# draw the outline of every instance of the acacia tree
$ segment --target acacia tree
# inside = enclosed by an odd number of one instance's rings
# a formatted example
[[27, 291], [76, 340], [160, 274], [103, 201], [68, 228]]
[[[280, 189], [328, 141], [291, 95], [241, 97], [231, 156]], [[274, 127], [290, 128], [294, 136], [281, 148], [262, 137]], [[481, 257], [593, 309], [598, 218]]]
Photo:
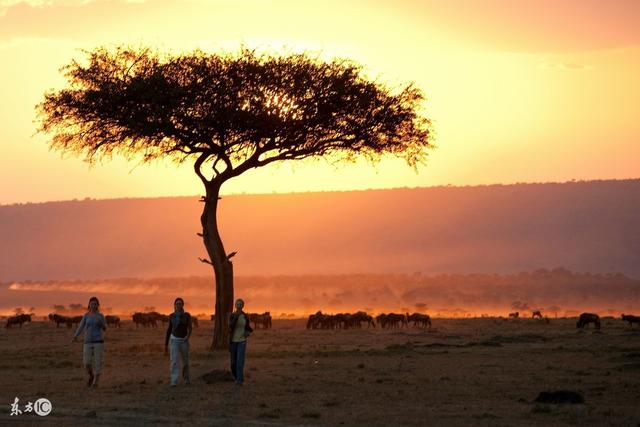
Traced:
[[246, 48], [235, 54], [211, 54], [198, 51], [177, 55], [162, 55], [152, 49], [119, 47], [114, 49], [100, 48], [88, 52], [84, 64], [74, 60], [62, 69], [67, 81], [65, 89], [46, 93], [43, 102], [37, 106], [40, 123], [39, 131], [51, 134], [50, 146], [54, 149], [82, 156], [89, 162], [116, 154], [146, 162], [165, 157], [180, 163], [190, 160], [205, 189], [201, 236], [209, 258], [200, 260], [213, 266], [215, 281], [215, 323], [212, 348], [224, 348], [228, 341], [228, 316], [233, 306], [233, 265], [220, 237], [216, 216], [221, 186], [227, 181], [253, 168], [262, 167], [274, 162], [312, 158], [353, 161], [360, 156], [375, 161], [388, 154], [402, 158], [413, 168], [426, 159], [426, 149], [430, 148], [430, 121], [418, 112], [424, 94], [411, 84], [395, 90], [365, 77], [361, 66], [348, 60], [321, 61], [306, 54], [280, 56], [259, 54]]

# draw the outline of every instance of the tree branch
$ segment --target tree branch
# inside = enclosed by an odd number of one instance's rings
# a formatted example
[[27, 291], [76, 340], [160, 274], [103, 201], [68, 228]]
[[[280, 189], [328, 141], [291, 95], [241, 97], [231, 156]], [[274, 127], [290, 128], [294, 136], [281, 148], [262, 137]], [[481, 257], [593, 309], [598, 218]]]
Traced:
[[203, 163], [207, 160], [210, 155], [210, 153], [206, 152], [202, 152], [194, 164], [194, 168], [195, 172], [202, 181], [205, 186], [210, 182], [203, 174], [201, 170], [201, 167]]

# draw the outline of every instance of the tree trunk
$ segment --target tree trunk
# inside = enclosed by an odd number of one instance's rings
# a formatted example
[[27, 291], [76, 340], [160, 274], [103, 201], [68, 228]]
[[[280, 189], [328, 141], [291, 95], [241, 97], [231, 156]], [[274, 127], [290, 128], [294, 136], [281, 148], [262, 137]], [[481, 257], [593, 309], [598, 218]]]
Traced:
[[203, 229], [203, 240], [212, 265], [214, 270], [216, 288], [215, 289], [215, 320], [213, 338], [211, 346], [211, 350], [225, 349], [229, 347], [229, 334], [228, 327], [229, 315], [233, 310], [234, 293], [233, 288], [233, 266], [227, 256], [218, 230], [217, 217], [217, 212], [220, 184], [209, 183], [206, 187], [206, 194], [201, 221]]

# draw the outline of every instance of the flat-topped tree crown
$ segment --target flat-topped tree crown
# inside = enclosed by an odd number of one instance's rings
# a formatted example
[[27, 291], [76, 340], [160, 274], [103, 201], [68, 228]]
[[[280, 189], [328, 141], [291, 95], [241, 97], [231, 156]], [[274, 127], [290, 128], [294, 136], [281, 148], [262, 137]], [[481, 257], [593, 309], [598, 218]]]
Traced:
[[38, 107], [40, 131], [53, 134], [51, 148], [83, 156], [89, 161], [117, 153], [129, 158], [142, 157], [144, 162], [164, 157], [181, 163], [192, 158], [195, 171], [204, 184], [206, 193], [201, 221], [203, 242], [210, 259], [199, 258], [214, 268], [216, 290], [214, 334], [212, 348], [226, 348], [229, 336], [227, 315], [233, 309], [233, 265], [220, 237], [216, 216], [220, 187], [225, 181], [246, 171], [278, 161], [297, 160], [316, 157], [350, 161], [359, 156], [375, 161], [387, 154], [405, 159], [413, 167], [426, 159], [426, 150], [430, 147], [430, 120], [418, 114], [423, 92], [411, 85], [395, 91], [365, 77], [360, 66], [348, 60], [322, 61], [305, 54], [282, 56], [264, 55], [245, 49], [234, 55], [208, 54], [200, 51], [179, 55], [161, 55], [149, 49], [132, 49], [120, 47], [112, 50], [101, 48], [89, 52], [86, 65], [73, 61], [62, 69], [69, 83], [67, 88], [45, 94], [45, 99]]
[[[387, 153], [403, 158], [412, 167], [425, 160], [430, 143], [429, 121], [417, 112], [423, 96], [420, 90], [410, 84], [394, 93], [383, 84], [365, 79], [360, 66], [348, 60], [321, 61], [303, 53], [281, 56], [264, 55], [245, 49], [234, 55], [210, 54], [199, 51], [181, 55], [163, 56], [149, 49], [100, 48], [88, 53], [87, 65], [74, 61], [63, 69], [70, 85], [66, 89], [46, 94], [44, 102], [38, 106], [42, 131], [53, 133], [52, 148], [82, 155], [88, 160], [118, 152], [129, 158], [142, 154], [144, 160], [169, 157], [181, 162], [192, 156], [197, 161], [197, 171], [202, 179], [221, 183], [250, 169], [277, 161], [329, 156], [333, 158], [352, 160], [360, 155], [374, 161]], [[205, 174], [201, 168], [206, 163], [213, 167]]]

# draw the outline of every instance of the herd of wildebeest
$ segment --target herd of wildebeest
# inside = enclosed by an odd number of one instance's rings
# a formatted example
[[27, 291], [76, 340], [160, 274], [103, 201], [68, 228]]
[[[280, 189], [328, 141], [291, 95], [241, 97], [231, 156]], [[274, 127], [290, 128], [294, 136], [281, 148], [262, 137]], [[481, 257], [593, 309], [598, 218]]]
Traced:
[[[413, 327], [426, 328], [431, 328], [431, 319], [429, 315], [420, 313], [407, 314], [387, 313], [378, 314], [375, 318], [363, 311], [359, 311], [353, 314], [349, 313], [326, 314], [319, 311], [309, 316], [306, 325], [306, 329], [352, 329], [362, 328], [363, 323], [368, 328], [378, 325], [384, 329], [392, 329], [408, 327], [411, 323]], [[136, 327], [157, 328], [159, 323], [164, 324], [168, 323], [170, 316], [153, 311], [154, 312], [137, 312], [132, 315], [132, 319]], [[272, 325], [272, 318], [270, 312], [260, 313], [248, 313], [250, 322], [254, 324], [254, 328], [270, 329]], [[62, 324], [70, 328], [74, 325], [80, 323], [82, 316], [65, 316], [51, 312], [47, 319], [58, 327]], [[593, 313], [583, 313], [579, 316], [576, 327], [583, 328], [592, 322], [596, 330], [601, 328], [600, 316]], [[15, 325], [21, 327], [24, 322], [31, 322], [33, 314], [21, 314], [7, 318], [6, 328], [10, 328]], [[105, 317], [108, 326], [119, 328], [121, 323], [119, 316], [107, 315]], [[621, 320], [628, 322], [631, 327], [636, 323], [640, 324], [640, 316], [621, 314]], [[549, 323], [549, 317], [543, 317], [541, 311], [532, 311], [532, 318], [538, 318]], [[508, 317], [516, 319], [521, 317], [519, 312], [508, 313]], [[191, 316], [193, 327], [199, 327], [197, 316]], [[211, 321], [215, 320], [215, 316], [211, 314]]]
[[[137, 312], [132, 314], [132, 320], [136, 327], [153, 328], [157, 328], [159, 324], [167, 324], [169, 321], [169, 315], [159, 313], [152, 310], [152, 312]], [[66, 316], [55, 313], [51, 313], [44, 319], [56, 324], [56, 326], [65, 325], [69, 328], [80, 323], [83, 316]], [[268, 329], [272, 327], [272, 320], [269, 311], [261, 314], [255, 313], [247, 313], [251, 322], [258, 328]], [[10, 328], [15, 325], [21, 327], [23, 323], [31, 322], [33, 313], [28, 314], [22, 314], [11, 316], [7, 318], [6, 328]], [[120, 316], [106, 315], [105, 319], [108, 326], [119, 328], [121, 323]], [[198, 317], [191, 315], [192, 326], [196, 328], [199, 327]], [[211, 320], [215, 319], [215, 315], [211, 315]]]
[[362, 310], [354, 314], [347, 313], [329, 314], [324, 314], [320, 311], [308, 317], [306, 329], [338, 329], [361, 328], [363, 323], [370, 327], [376, 327], [376, 322], [381, 328], [392, 329], [404, 327], [408, 327], [409, 323], [413, 321], [413, 326], [426, 328], [431, 326], [431, 320], [429, 315], [418, 313], [408, 314], [384, 313], [380, 314], [374, 318]]

